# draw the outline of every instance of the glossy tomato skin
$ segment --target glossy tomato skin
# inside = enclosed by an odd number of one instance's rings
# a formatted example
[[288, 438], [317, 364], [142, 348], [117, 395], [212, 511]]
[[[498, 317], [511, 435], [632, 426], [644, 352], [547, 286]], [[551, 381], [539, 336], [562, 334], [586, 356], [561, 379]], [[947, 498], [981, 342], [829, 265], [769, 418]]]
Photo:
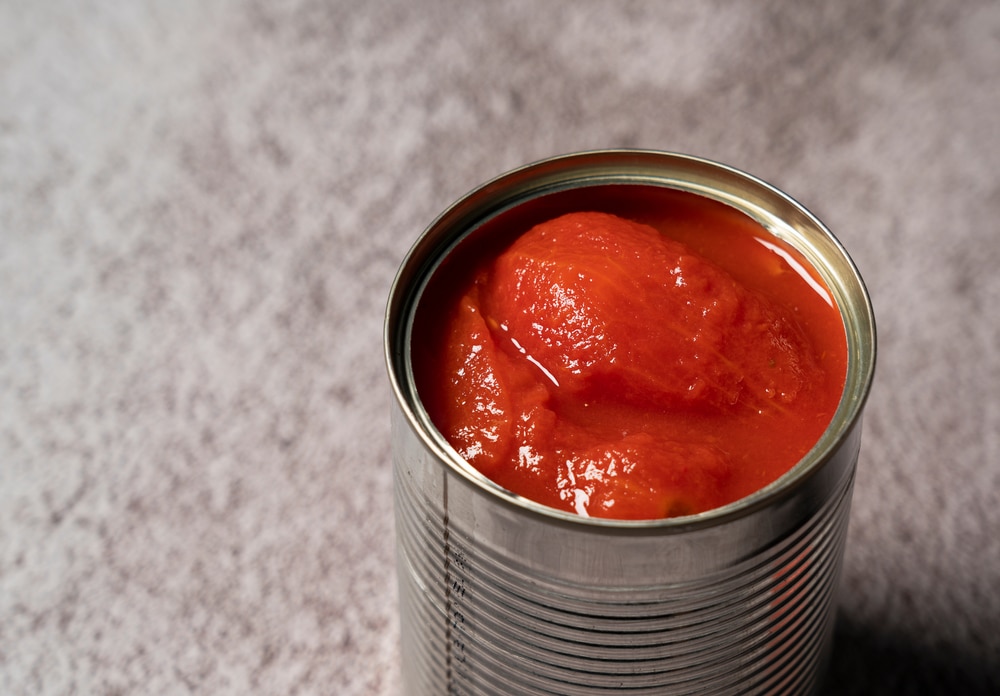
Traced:
[[[435, 365], [437, 385], [425, 399], [435, 424], [467, 461], [504, 487], [541, 503], [586, 515], [634, 520], [696, 513], [729, 503], [779, 476], [803, 455], [828, 421], [838, 396], [812, 340], [791, 309], [738, 280], [716, 263], [650, 225], [602, 212], [572, 212], [535, 225], [495, 257], [483, 259], [443, 324], [442, 356]], [[774, 273], [774, 260], [763, 245], [748, 246], [760, 250], [761, 274]]]

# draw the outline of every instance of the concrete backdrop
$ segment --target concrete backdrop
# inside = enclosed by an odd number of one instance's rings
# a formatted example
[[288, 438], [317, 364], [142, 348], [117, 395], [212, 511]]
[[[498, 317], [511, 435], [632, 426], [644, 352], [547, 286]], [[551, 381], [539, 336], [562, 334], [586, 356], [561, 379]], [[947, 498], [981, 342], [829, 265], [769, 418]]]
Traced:
[[880, 331], [879, 364], [868, 411], [845, 567], [829, 693], [993, 693], [1000, 683], [1000, 274], [1000, 4], [990, 1], [672, 2], [370, 0], [76, 2], [0, 3], [0, 694], [393, 694], [399, 686], [387, 386], [381, 355], [382, 312], [391, 279], [407, 247], [436, 214], [467, 190], [509, 168], [550, 155], [589, 148], [638, 147], [690, 152], [746, 169], [785, 190], [819, 215], [849, 249], [871, 289]]

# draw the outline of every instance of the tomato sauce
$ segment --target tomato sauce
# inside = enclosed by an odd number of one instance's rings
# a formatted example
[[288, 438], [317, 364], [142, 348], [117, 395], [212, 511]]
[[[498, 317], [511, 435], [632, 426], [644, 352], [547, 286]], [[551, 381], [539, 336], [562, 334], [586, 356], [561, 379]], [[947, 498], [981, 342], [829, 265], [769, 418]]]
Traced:
[[846, 342], [841, 315], [827, 289], [799, 253], [739, 211], [708, 198], [669, 189], [620, 185], [552, 196], [496, 218], [450, 254], [429, 281], [415, 318], [411, 355], [418, 392], [434, 424], [463, 458], [496, 483], [536, 502], [583, 515], [624, 519], [649, 519], [698, 513], [738, 500], [777, 479], [803, 457], [826, 429], [840, 400], [846, 373]]

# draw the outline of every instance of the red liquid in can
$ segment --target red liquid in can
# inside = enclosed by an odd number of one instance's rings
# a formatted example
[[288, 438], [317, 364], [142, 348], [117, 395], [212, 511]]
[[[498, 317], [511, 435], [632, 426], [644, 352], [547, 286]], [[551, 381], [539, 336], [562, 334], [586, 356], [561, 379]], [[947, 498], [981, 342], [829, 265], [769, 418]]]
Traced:
[[799, 252], [738, 210], [699, 195], [663, 188], [615, 185], [545, 196], [493, 219], [452, 252], [432, 276], [417, 311], [412, 342], [414, 372], [419, 395], [437, 429], [471, 465], [508, 490], [545, 505], [590, 516], [625, 519], [649, 519], [698, 513], [736, 501], [776, 480], [803, 457], [827, 428], [841, 397], [848, 363], [843, 320], [830, 292]]

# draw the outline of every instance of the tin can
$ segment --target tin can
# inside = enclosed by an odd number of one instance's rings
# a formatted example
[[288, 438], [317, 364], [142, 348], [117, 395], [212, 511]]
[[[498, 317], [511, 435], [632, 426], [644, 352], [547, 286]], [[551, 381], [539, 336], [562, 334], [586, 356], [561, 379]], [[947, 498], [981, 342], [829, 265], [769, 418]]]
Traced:
[[[831, 639], [836, 596], [860, 443], [862, 414], [875, 364], [875, 319], [864, 283], [844, 248], [815, 216], [774, 187], [733, 168], [691, 156], [653, 151], [595, 151], [552, 158], [509, 172], [472, 191], [439, 216], [415, 243], [400, 268], [390, 293], [385, 322], [385, 354], [394, 397], [391, 414], [404, 689], [413, 696], [452, 694], [655, 694], [808, 693], [818, 687]], [[812, 450], [780, 480], [726, 507], [688, 516], [643, 522], [589, 518], [557, 511], [509, 493], [468, 465], [436, 430], [419, 401], [410, 360], [414, 314], [429, 277], [462, 240], [497, 219], [568, 196], [587, 198], [592, 191], [614, 192], [617, 185], [675, 189], [715, 199], [741, 211], [802, 253], [822, 278], [840, 308], [847, 339], [848, 367], [843, 394], [831, 423]]]

